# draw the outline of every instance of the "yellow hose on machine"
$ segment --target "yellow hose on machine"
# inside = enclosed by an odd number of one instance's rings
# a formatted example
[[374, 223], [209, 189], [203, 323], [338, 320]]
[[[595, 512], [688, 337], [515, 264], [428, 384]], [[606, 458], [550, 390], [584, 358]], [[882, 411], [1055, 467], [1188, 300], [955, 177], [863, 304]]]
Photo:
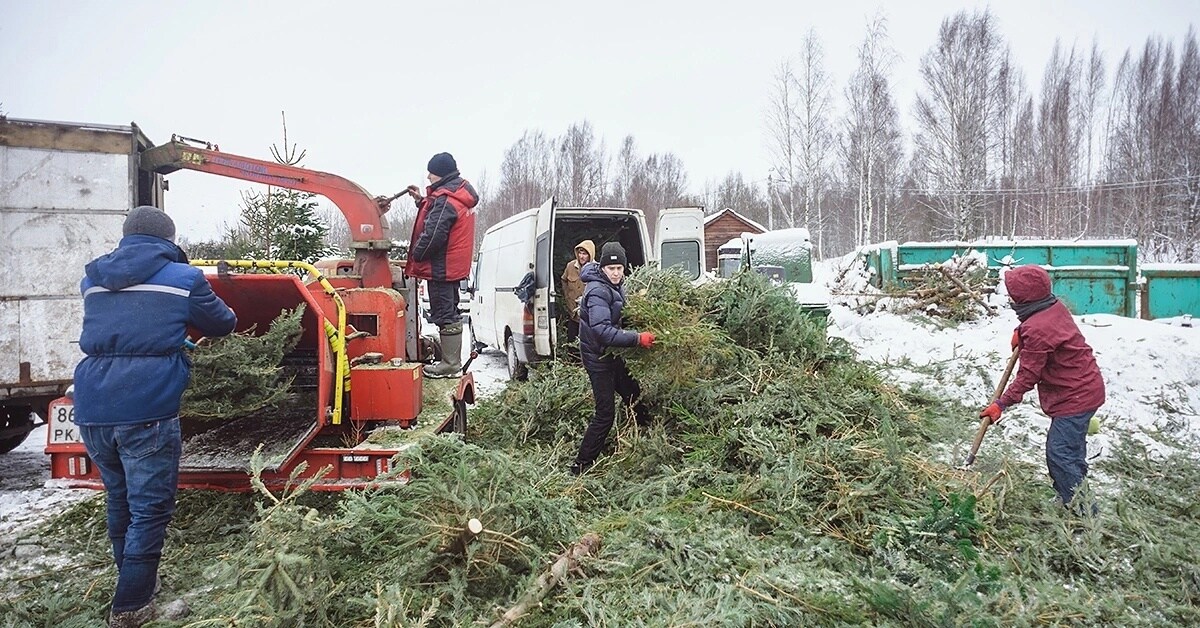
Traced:
[[350, 388], [350, 373], [349, 362], [346, 352], [346, 312], [344, 304], [340, 296], [321, 272], [309, 263], [300, 261], [264, 260], [190, 260], [192, 266], [210, 266], [236, 268], [251, 270], [268, 270], [276, 272], [286, 269], [299, 269], [308, 272], [319, 284], [334, 303], [337, 314], [337, 322], [336, 326], [321, 315], [323, 329], [335, 357], [335, 367], [332, 424], [340, 424], [343, 412], [343, 401], [345, 394]]

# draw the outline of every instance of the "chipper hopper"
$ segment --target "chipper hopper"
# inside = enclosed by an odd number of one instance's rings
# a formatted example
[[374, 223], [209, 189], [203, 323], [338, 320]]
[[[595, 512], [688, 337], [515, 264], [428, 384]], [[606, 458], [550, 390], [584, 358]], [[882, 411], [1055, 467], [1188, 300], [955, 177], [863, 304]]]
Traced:
[[[238, 314], [238, 332], [265, 333], [281, 312], [303, 306], [302, 335], [280, 364], [285, 380], [291, 382], [286, 400], [235, 417], [213, 420], [181, 416], [183, 439], [179, 487], [236, 490], [249, 490], [251, 461], [256, 455], [262, 464], [261, 478], [268, 486], [284, 483], [303, 464], [302, 478], [328, 468], [316, 490], [334, 490], [365, 486], [391, 470], [391, 459], [400, 450], [428, 433], [466, 430], [467, 405], [474, 402], [474, 380], [466, 371], [459, 379], [443, 380], [436, 392], [429, 389], [420, 368], [429, 350], [421, 341], [415, 295], [416, 281], [403, 275], [403, 262], [388, 261], [387, 206], [344, 178], [290, 166], [239, 157], [174, 141], [144, 152], [141, 167], [166, 173], [183, 167], [324, 194], [334, 201], [347, 217], [355, 240], [355, 260], [328, 260], [315, 266], [292, 261], [196, 260], [192, 264], [206, 267], [213, 290]], [[102, 488], [100, 478], [72, 424], [73, 401], [66, 396], [51, 403], [47, 453], [51, 455], [51, 475], [72, 485]]]

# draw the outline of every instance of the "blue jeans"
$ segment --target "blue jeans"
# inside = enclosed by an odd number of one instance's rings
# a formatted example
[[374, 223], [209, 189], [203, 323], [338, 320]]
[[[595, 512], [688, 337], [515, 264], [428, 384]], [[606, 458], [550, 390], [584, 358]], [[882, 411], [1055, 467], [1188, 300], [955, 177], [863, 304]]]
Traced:
[[1088, 466], [1086, 454], [1086, 438], [1090, 419], [1097, 411], [1093, 410], [1082, 414], [1052, 418], [1050, 427], [1047, 435], [1046, 452], [1047, 467], [1055, 490], [1063, 505], [1070, 505], [1076, 490], [1087, 474]]
[[118, 572], [118, 579], [112, 602], [113, 613], [135, 610], [147, 605], [153, 596], [166, 530], [175, 510], [181, 445], [180, 427], [178, 417], [154, 422], [116, 426], [80, 426], [80, 432], [91, 460], [98, 467], [107, 492], [107, 527]]

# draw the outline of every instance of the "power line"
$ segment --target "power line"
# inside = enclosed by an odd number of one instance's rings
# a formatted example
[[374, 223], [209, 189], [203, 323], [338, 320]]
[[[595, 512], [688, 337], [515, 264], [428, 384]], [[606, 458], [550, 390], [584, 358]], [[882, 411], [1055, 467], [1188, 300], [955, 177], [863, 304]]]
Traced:
[[[1110, 182], [1106, 183], [1100, 182], [1093, 184], [1051, 187], [989, 188], [957, 189], [933, 188], [887, 187], [882, 189], [893, 192], [936, 195], [947, 194], [1010, 195], [1018, 196], [1029, 195], [1039, 195], [1078, 192], [1117, 191], [1139, 189], [1186, 182], [1194, 180], [1200, 182], [1200, 174], [1194, 175], [1147, 180]], [[822, 192], [857, 193], [859, 188], [823, 187]], [[752, 184], [766, 182], [765, 178], [746, 182]], [[786, 179], [773, 179], [772, 182], [787, 183]]]
[[894, 188], [900, 192], [946, 194], [997, 194], [1014, 195], [1035, 194], [1040, 195], [1047, 194], [1073, 192], [1090, 192], [1116, 190], [1137, 189], [1185, 182], [1191, 180], [1200, 180], [1200, 174], [1187, 176], [1135, 181], [1122, 181], [1105, 183], [1101, 182], [1090, 184], [1039, 188], [1035, 187], [1011, 188], [950, 189]]

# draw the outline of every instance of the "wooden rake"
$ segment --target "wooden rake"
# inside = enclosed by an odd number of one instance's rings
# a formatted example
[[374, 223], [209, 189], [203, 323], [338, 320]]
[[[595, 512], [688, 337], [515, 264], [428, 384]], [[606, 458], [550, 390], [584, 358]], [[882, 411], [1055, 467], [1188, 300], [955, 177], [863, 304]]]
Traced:
[[[957, 468], [963, 470], [969, 469], [975, 460], [985, 434], [993, 421], [990, 417], [983, 417], [981, 421], [969, 453], [963, 464]], [[1006, 367], [989, 403], [995, 403], [1005, 389], [1019, 357], [1019, 348], [1015, 348], [1007, 362]]]

